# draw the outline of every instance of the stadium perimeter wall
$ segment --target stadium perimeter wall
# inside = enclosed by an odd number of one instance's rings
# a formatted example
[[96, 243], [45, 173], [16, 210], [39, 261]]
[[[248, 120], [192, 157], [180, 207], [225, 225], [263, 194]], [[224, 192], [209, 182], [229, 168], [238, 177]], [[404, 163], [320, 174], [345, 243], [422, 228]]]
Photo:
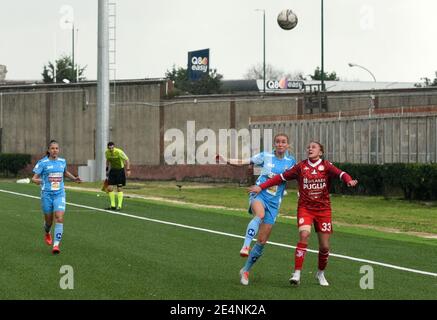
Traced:
[[[195, 121], [195, 131], [206, 128], [211, 129], [218, 134], [218, 129], [249, 129], [250, 118], [260, 116], [293, 116], [305, 114], [302, 94], [269, 94], [264, 96], [260, 94], [218, 95], [166, 99], [167, 82], [160, 80], [136, 80], [134, 81], [118, 81], [115, 87], [111, 84], [110, 131], [110, 139], [125, 150], [133, 164], [133, 176], [140, 178], [159, 179], [183, 179], [187, 177], [194, 179], [232, 179], [236, 181], [242, 181], [247, 178], [247, 170], [239, 168], [225, 169], [223, 165], [219, 171], [214, 165], [201, 166], [197, 165], [173, 166], [166, 166], [164, 158], [164, 150], [172, 142], [164, 141], [164, 134], [169, 129], [179, 129], [186, 135], [187, 121]], [[0, 153], [30, 153], [35, 160], [44, 153], [49, 140], [54, 139], [60, 141], [62, 154], [72, 166], [72, 171], [79, 165], [86, 165], [88, 159], [94, 159], [96, 104], [96, 82], [82, 82], [78, 84], [15, 86], [0, 86]], [[391, 91], [334, 93], [329, 95], [329, 112], [366, 109], [370, 107], [383, 108], [392, 106], [437, 104], [437, 90], [416, 89]]]

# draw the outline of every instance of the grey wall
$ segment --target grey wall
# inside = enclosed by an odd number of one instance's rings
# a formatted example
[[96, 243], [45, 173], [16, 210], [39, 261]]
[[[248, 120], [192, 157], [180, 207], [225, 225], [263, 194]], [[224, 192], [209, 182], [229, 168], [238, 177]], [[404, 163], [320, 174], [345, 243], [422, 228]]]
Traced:
[[[218, 129], [238, 129], [248, 128], [252, 119], [280, 116], [295, 116], [306, 114], [302, 104], [302, 94], [272, 94], [264, 96], [259, 94], [235, 95], [217, 95], [201, 97], [184, 97], [165, 99], [165, 81], [137, 80], [139, 81], [118, 81], [115, 87], [111, 86], [110, 130], [110, 139], [125, 150], [134, 165], [154, 165], [163, 164], [163, 151], [169, 143], [163, 141], [165, 131], [175, 127], [186, 134], [187, 120], [195, 121], [197, 130], [204, 128], [212, 129], [218, 135]], [[28, 153], [34, 155], [44, 154], [49, 139], [55, 139], [60, 142], [62, 156], [66, 157], [71, 164], [84, 165], [88, 159], [94, 159], [96, 96], [96, 82], [61, 85], [11, 86], [0, 86], [0, 151], [4, 153]], [[376, 109], [404, 106], [437, 105], [437, 90], [418, 89], [393, 91], [333, 93], [329, 94], [329, 111], [332, 112], [368, 109], [373, 103]], [[292, 147], [299, 151], [309, 137], [307, 133], [291, 122], [278, 121], [269, 123], [277, 131], [281, 131], [297, 137], [292, 143]], [[326, 123], [314, 130], [327, 130], [332, 135], [351, 135], [349, 122], [332, 120], [329, 125], [331, 129], [326, 129]], [[433, 122], [429, 120], [428, 131], [429, 141], [433, 141]], [[413, 134], [414, 118], [408, 134]], [[345, 126], [340, 133], [334, 126]], [[375, 96], [375, 100], [370, 100], [370, 94]], [[338, 146], [330, 146], [333, 151]]]
[[[0, 91], [0, 124], [2, 129], [1, 144], [1, 153], [28, 153], [33, 155], [44, 154], [48, 143], [52, 138], [60, 142], [62, 156], [66, 157], [71, 164], [86, 164], [88, 159], [94, 159], [94, 152], [96, 117], [96, 84], [81, 84], [65, 86], [10, 87]], [[150, 164], [159, 162], [159, 114], [160, 84], [140, 85], [126, 83], [117, 85], [111, 96], [123, 102], [117, 105], [112, 104], [110, 108], [110, 139], [121, 145], [126, 152], [132, 159], [133, 163]], [[148, 154], [144, 154], [143, 150], [148, 150]]]

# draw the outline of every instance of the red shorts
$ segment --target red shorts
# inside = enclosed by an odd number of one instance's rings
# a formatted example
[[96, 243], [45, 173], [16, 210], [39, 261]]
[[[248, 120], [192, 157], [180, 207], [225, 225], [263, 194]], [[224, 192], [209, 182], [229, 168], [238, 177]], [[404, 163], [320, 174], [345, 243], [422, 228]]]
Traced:
[[332, 223], [331, 210], [312, 211], [304, 208], [298, 208], [297, 220], [298, 222], [298, 229], [302, 226], [307, 225], [311, 226], [313, 223], [316, 232], [327, 233], [331, 234], [333, 231]]

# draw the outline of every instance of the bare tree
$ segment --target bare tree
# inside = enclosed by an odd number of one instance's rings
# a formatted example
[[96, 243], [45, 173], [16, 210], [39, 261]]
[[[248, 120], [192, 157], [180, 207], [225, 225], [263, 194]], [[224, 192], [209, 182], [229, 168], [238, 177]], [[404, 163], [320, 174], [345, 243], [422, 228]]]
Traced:
[[[286, 78], [292, 80], [303, 80], [304, 78], [303, 72], [299, 71], [287, 72], [276, 68], [270, 64], [266, 64], [266, 79], [278, 80], [282, 78]], [[263, 65], [264, 64], [260, 63], [255, 65], [250, 66], [246, 73], [244, 74], [244, 78], [249, 80], [253, 79], [257, 80], [258, 79], [263, 79]]]

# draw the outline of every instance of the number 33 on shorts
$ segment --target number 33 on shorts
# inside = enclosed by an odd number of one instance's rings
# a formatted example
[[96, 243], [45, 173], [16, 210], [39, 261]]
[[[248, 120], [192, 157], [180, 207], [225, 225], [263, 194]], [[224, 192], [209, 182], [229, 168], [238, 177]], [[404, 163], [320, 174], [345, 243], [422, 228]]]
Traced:
[[331, 232], [331, 223], [324, 222], [322, 223], [321, 224], [321, 229], [320, 227], [321, 232]]

